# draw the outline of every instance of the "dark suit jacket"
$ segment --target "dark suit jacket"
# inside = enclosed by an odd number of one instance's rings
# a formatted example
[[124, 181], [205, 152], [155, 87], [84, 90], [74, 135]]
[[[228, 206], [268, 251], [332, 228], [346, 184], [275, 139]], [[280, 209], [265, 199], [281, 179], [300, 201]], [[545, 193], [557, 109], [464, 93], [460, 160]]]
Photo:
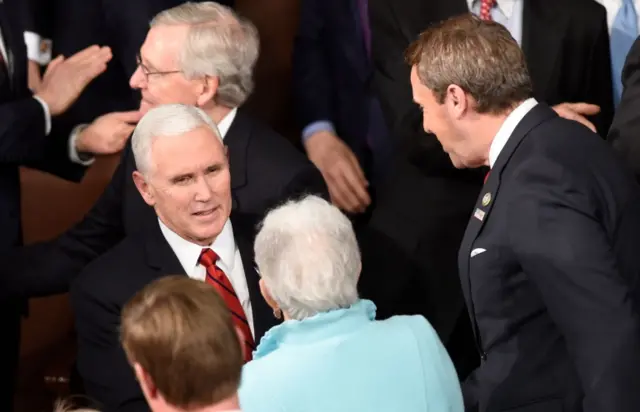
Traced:
[[625, 63], [622, 74], [622, 81], [624, 88], [621, 100], [615, 114], [612, 125], [607, 138], [622, 158], [634, 172], [638, 181], [640, 181], [640, 110], [637, 109], [640, 102], [640, 39], [637, 39], [628, 54]]
[[[176, 256], [164, 237], [156, 220], [155, 225], [145, 233], [128, 237], [88, 266], [73, 284], [71, 291], [71, 300], [75, 315], [78, 343], [77, 365], [88, 397], [97, 403], [100, 411], [150, 411], [119, 341], [119, 327], [121, 310], [128, 300], [146, 285], [164, 276], [186, 274]], [[276, 319], [259, 292], [259, 276], [256, 272], [253, 257], [253, 241], [256, 219], [243, 216], [233, 215], [232, 220], [236, 244], [241, 255], [251, 302], [256, 341], [270, 328], [276, 324]]]
[[[390, 236], [425, 267], [434, 267], [429, 276], [427, 299], [438, 301], [439, 310], [429, 318], [436, 329], [445, 340], [462, 308], [462, 299], [455, 271], [455, 258], [466, 223], [487, 169], [456, 170], [435, 136], [424, 132], [420, 110], [412, 100], [409, 68], [402, 55], [410, 43], [431, 24], [469, 11], [466, 0], [434, 1], [410, 0], [370, 0], [370, 13], [373, 41], [373, 56], [375, 68], [374, 83], [393, 138], [399, 149], [386, 181], [378, 186], [378, 204], [372, 215], [371, 224]], [[602, 112], [594, 121], [602, 133], [606, 132], [611, 120], [613, 110], [608, 38], [605, 9], [592, 1], [558, 0], [528, 0], [524, 2], [522, 46], [528, 62], [536, 98], [552, 105], [563, 102], [585, 101], [601, 105]]]
[[[104, 193], [84, 219], [56, 240], [15, 250], [0, 257], [1, 264], [2, 293], [26, 296], [42, 296], [66, 291], [70, 282], [84, 266], [108, 250], [129, 235], [146, 231], [150, 224], [155, 224], [155, 213], [143, 200], [133, 182], [131, 174], [136, 169], [130, 143], [124, 152], [119, 166]], [[327, 188], [319, 171], [283, 137], [249, 116], [240, 109], [224, 139], [230, 162], [231, 184], [234, 211], [261, 216], [278, 203], [305, 193], [314, 193], [328, 198]]]
[[370, 107], [370, 91], [369, 84], [372, 74], [372, 67], [365, 45], [362, 25], [356, 0], [305, 0], [301, 5], [301, 10], [298, 30], [294, 40], [293, 59], [293, 93], [298, 120], [303, 128], [314, 122], [323, 120], [332, 122], [338, 135], [353, 151], [364, 166]]
[[559, 118], [547, 105], [539, 104], [526, 115], [516, 128], [498, 157], [476, 203], [474, 215], [470, 219], [459, 253], [460, 276], [479, 350], [482, 354], [483, 363], [463, 385], [467, 410], [492, 411], [640, 411], [640, 305], [640, 256], [637, 250], [640, 240], [640, 190], [632, 176], [618, 161], [605, 142], [579, 124]]

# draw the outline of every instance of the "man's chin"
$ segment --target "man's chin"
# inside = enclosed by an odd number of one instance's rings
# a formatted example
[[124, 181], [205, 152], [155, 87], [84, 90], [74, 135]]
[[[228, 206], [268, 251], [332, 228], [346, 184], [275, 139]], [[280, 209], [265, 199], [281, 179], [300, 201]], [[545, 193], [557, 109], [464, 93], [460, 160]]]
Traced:
[[152, 107], [154, 106], [144, 100], [141, 100], [139, 108], [140, 113], [143, 115], [147, 113]]

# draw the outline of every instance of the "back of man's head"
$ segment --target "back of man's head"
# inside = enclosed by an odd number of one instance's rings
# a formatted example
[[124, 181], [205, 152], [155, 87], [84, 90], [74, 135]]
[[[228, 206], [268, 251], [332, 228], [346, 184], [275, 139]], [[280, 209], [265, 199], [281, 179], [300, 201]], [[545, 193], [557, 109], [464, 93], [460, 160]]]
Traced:
[[235, 396], [239, 385], [243, 358], [238, 336], [232, 321], [230, 312], [222, 299], [211, 285], [183, 276], [168, 276], [153, 282], [136, 294], [125, 306], [122, 312], [121, 337], [123, 347], [152, 409], [157, 405], [161, 408], [165, 405], [187, 410], [201, 408], [217, 404]]
[[475, 111], [479, 113], [502, 114], [521, 102], [532, 96], [532, 85], [524, 55], [520, 47], [503, 25], [490, 21], [484, 21], [471, 14], [466, 14], [446, 20], [429, 28], [420, 35], [406, 51], [406, 61], [415, 68], [420, 81], [434, 93], [438, 103], [443, 104], [449, 85], [458, 85], [476, 101]]

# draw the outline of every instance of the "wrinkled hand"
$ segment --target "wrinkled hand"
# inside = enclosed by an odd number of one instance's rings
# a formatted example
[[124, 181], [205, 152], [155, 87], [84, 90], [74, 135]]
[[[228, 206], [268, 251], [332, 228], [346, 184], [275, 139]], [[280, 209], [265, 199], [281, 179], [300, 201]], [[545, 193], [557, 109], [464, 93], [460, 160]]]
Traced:
[[47, 103], [52, 117], [61, 114], [76, 100], [84, 89], [93, 79], [106, 70], [106, 65], [112, 56], [110, 48], [94, 45], [83, 50], [66, 59], [61, 55], [52, 60], [43, 76], [36, 95]]
[[552, 107], [560, 117], [576, 121], [586, 126], [594, 132], [596, 132], [596, 127], [584, 116], [591, 116], [600, 112], [600, 107], [596, 105], [582, 102], [578, 103], [563, 103]]
[[100, 154], [104, 155], [116, 153], [122, 150], [142, 115], [140, 111], [131, 111], [127, 112], [114, 112], [103, 115], [94, 120], [88, 127], [81, 131], [76, 141], [76, 150], [81, 153], [85, 153]]
[[355, 155], [335, 134], [325, 131], [320, 131], [310, 136], [304, 144], [309, 158], [321, 172], [328, 187], [332, 202], [342, 210], [353, 213], [363, 213], [371, 202], [367, 188], [368, 183]]

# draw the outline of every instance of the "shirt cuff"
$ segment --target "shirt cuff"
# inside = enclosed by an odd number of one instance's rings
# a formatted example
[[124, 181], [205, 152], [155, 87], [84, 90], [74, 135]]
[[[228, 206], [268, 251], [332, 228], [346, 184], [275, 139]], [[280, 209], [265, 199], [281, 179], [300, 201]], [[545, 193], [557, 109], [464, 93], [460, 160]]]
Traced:
[[28, 59], [36, 62], [42, 66], [47, 65], [51, 61], [52, 51], [52, 41], [49, 39], [43, 38], [36, 33], [28, 31], [24, 31], [24, 39], [27, 49], [27, 55]]
[[326, 131], [335, 134], [335, 129], [332, 122], [325, 120], [315, 121], [315, 122], [311, 123], [304, 128], [302, 132], [302, 143], [304, 143], [315, 133], [322, 131]]
[[96, 159], [92, 156], [85, 154], [78, 153], [76, 146], [76, 142], [80, 134], [88, 125], [84, 124], [75, 126], [71, 133], [68, 142], [69, 142], [68, 151], [70, 160], [75, 163], [85, 166], [90, 166]]
[[43, 107], [45, 119], [45, 136], [49, 135], [51, 131], [51, 117], [48, 105], [47, 104], [44, 100], [39, 97], [34, 95], [33, 98], [37, 100], [41, 105]]

